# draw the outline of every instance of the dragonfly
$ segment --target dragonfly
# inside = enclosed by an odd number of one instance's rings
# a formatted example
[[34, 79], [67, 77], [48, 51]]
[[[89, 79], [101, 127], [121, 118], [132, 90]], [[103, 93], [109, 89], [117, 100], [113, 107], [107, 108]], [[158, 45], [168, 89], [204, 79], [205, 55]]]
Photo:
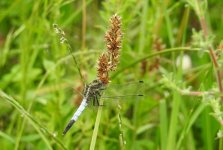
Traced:
[[[69, 122], [65, 128], [63, 132], [63, 134], [64, 136], [77, 120], [84, 110], [92, 100], [94, 106], [104, 106], [99, 104], [99, 99], [101, 98], [104, 91], [107, 90], [111, 92], [112, 91], [110, 87], [110, 90], [107, 85], [105, 85], [101, 80], [95, 79], [97, 80], [94, 80], [90, 83], [85, 86], [83, 94], [83, 98], [81, 103], [80, 105], [73, 115]], [[107, 99], [112, 98], [129, 97], [140, 97], [144, 95], [140, 94], [131, 94], [127, 95], [111, 96], [109, 93], [108, 96], [103, 96], [103, 98]], [[116, 85], [112, 85], [113, 90], [115, 87], [116, 89], [121, 87], [121, 85]], [[139, 81], [136, 83], [132, 83], [137, 85], [143, 83], [143, 81]], [[130, 86], [131, 89], [131, 84], [124, 84], [126, 85], [122, 85], [125, 89], [126, 86]]]

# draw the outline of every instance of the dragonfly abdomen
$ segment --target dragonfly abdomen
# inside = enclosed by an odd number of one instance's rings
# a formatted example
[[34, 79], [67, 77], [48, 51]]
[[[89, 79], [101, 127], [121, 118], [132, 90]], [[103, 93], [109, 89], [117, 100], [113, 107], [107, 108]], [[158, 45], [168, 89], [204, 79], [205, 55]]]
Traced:
[[63, 135], [67, 134], [66, 133], [72, 126], [77, 120], [80, 115], [86, 107], [88, 105], [87, 100], [88, 99], [84, 98], [81, 104], [76, 111], [70, 121], [66, 127], [63, 132]]
[[88, 99], [84, 98], [81, 104], [74, 114], [71, 120], [72, 120], [76, 121], [87, 105], [88, 105], [87, 100]]

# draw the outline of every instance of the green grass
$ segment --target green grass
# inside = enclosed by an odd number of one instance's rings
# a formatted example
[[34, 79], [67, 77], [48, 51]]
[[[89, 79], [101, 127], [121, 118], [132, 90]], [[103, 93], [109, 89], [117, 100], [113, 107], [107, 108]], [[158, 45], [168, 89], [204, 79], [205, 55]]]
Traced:
[[[78, 0], [55, 1], [1, 0], [0, 5], [0, 129], [0, 141], [1, 149], [96, 149], [123, 149], [142, 150], [147, 149], [176, 150], [222, 150], [223, 146], [222, 129], [222, 94], [221, 84], [222, 46], [223, 33], [222, 12], [223, 2], [216, 0], [205, 1], [193, 0], [176, 1], [172, 0], [154, 0], [148, 1], [126, 0], [122, 1], [114, 0], [106, 1]], [[117, 100], [101, 100], [105, 107], [94, 108], [88, 107], [71, 129], [66, 136], [62, 136], [63, 129], [78, 106], [77, 89], [83, 87], [82, 80], [78, 71], [78, 65], [87, 84], [96, 78], [97, 57], [106, 50], [104, 35], [109, 25], [109, 18], [116, 13], [122, 17], [123, 40], [120, 61], [117, 69], [111, 76], [111, 82], [115, 84], [123, 84], [140, 80], [144, 80], [144, 85], [141, 91], [144, 95], [142, 99], [128, 97]], [[60, 43], [60, 37], [55, 33], [53, 24], [57, 24], [65, 33], [65, 37], [71, 47], [70, 52], [65, 43]], [[188, 70], [183, 69], [183, 59], [185, 54], [190, 57], [192, 65]], [[116, 91], [117, 96], [129, 92], [121, 88]], [[180, 60], [180, 64], [176, 66], [176, 59]], [[152, 68], [153, 64], [157, 65], [156, 69]], [[74, 63], [73, 55], [78, 62]], [[213, 53], [219, 54], [217, 59]], [[158, 52], [157, 48], [163, 49]], [[156, 36], [159, 40], [154, 40]]]

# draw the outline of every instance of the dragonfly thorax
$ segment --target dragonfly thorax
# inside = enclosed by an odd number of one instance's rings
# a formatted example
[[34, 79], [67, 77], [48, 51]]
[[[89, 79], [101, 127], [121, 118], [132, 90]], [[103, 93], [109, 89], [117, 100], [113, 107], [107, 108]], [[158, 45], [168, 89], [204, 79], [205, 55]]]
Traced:
[[95, 100], [100, 98], [101, 96], [102, 91], [105, 89], [106, 85], [100, 80], [93, 80], [92, 82], [85, 86], [84, 93], [84, 98], [86, 98], [87, 102], [88, 103], [91, 99]]

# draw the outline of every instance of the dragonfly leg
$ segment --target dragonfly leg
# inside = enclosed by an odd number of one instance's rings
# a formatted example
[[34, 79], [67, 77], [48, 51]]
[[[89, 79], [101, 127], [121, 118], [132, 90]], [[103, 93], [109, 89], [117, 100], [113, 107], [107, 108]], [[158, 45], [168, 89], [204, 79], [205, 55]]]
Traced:
[[99, 96], [99, 98], [97, 96], [96, 101], [98, 106], [103, 106], [105, 105], [101, 105], [99, 102], [99, 99], [101, 97], [101, 93]]
[[[93, 105], [95, 106], [102, 106], [104, 105], [100, 105], [99, 100], [99, 95], [100, 97], [99, 93], [95, 93], [94, 97], [93, 98]], [[96, 104], [97, 105], [95, 105], [95, 104]]]
[[95, 102], [95, 100], [96, 102], [95, 97], [93, 97], [92, 102], [93, 106], [96, 106]]
[[99, 106], [98, 100], [97, 99], [97, 95], [95, 93], [92, 100], [93, 100], [93, 106]]
[[96, 100], [97, 106], [101, 106], [99, 103], [98, 98], [96, 98]]
[[96, 91], [95, 94], [97, 97], [97, 99], [101, 97], [101, 93], [98, 91]]

